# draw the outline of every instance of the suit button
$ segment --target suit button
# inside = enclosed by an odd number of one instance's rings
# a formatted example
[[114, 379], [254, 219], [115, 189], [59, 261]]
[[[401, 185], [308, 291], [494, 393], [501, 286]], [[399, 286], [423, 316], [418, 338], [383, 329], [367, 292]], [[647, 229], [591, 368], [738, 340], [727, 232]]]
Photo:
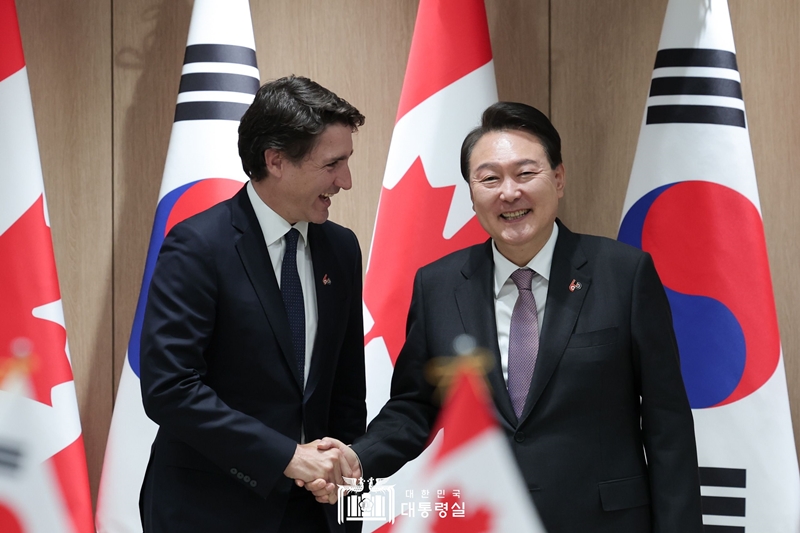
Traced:
[[232, 475], [236, 475], [238, 471], [236, 468], [232, 468], [230, 471], [230, 472]]
[[245, 475], [243, 479], [244, 482], [248, 483], [250, 481], [250, 477]]
[[250, 481], [250, 485], [251, 487], [255, 487], [257, 486], [257, 482], [255, 480], [251, 480], [253, 481]]
[[516, 432], [514, 436], [514, 440], [518, 443], [520, 443], [524, 441], [525, 439], [525, 435], [523, 432], [519, 431], [520, 432]]
[[237, 474], [237, 478], [239, 479], [243, 479], [244, 475], [244, 474], [240, 472]]

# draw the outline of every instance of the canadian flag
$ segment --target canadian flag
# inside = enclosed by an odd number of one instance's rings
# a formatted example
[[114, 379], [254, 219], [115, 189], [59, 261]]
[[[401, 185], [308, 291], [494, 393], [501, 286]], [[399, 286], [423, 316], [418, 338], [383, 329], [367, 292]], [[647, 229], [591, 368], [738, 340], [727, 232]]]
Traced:
[[790, 415], [786, 379], [752, 153], [728, 7], [726, 0], [669, 0], [623, 212], [618, 239], [650, 252], [669, 298], [681, 359], [681, 371], [695, 419], [704, 521], [707, 530], [788, 533], [800, 532], [800, 477]]
[[139, 374], [139, 346], [142, 323], [151, 278], [160, 247], [169, 230], [179, 222], [233, 196], [247, 179], [242, 169], [237, 147], [239, 120], [251, 103], [260, 85], [260, 78], [257, 66], [251, 14], [248, 0], [196, 0], [194, 4], [171, 137], [145, 267], [142, 285], [116, 399], [104, 461], [97, 506], [96, 521], [98, 533], [140, 533], [142, 529], [138, 505], [140, 490], [157, 427], [145, 414], [142, 403]]
[[411, 502], [401, 504], [401, 515], [389, 530], [393, 533], [455, 533], [468, 532], [497, 533], [513, 531], [517, 533], [545, 533], [544, 528], [536, 512], [504, 434], [497, 425], [494, 408], [483, 378], [473, 366], [456, 362], [457, 367], [450, 390], [440, 413], [437, 425], [444, 430], [441, 444], [434, 454], [429, 455], [412, 484], [414, 488], [404, 490], [406, 496], [411, 496]]
[[[484, 240], [488, 237], [474, 216], [467, 186], [460, 174], [459, 157], [461, 143], [469, 131], [478, 125], [482, 111], [498, 99], [484, 0], [420, 0], [410, 53], [385, 171], [364, 286], [368, 419], [373, 419], [388, 399], [394, 363], [404, 342], [406, 317], [410, 303], [414, 276], [417, 269], [449, 253]], [[389, 480], [401, 484], [412, 472], [415, 460]]]
[[93, 531], [87, 468], [45, 197], [31, 98], [14, 0], [0, 0], [0, 259], [0, 419], [0, 530], [4, 533], [88, 533]]

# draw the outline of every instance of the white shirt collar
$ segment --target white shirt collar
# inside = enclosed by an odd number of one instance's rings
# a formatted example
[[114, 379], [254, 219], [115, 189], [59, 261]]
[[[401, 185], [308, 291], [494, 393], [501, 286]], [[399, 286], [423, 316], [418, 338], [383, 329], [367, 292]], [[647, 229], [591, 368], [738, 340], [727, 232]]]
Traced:
[[300, 221], [292, 226], [272, 209], [259, 197], [251, 182], [247, 182], [247, 193], [261, 227], [267, 246], [270, 246], [278, 241], [293, 227], [299, 231], [305, 245], [308, 245], [307, 237], [308, 227], [308, 221]]
[[[558, 226], [554, 221], [553, 226], [553, 230], [548, 240], [542, 248], [530, 261], [526, 266], [545, 279], [549, 281], [554, 249], [558, 235]], [[496, 299], [500, 291], [513, 272], [520, 268], [500, 253], [497, 249], [496, 244], [492, 240], [492, 249], [494, 265], [494, 292]]]

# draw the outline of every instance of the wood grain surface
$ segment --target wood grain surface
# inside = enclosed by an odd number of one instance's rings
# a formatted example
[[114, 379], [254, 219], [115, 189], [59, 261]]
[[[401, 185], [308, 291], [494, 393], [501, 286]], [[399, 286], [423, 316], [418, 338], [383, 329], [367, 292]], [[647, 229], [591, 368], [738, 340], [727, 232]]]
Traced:
[[[171, 128], [192, 4], [189, 0], [20, 0], [17, 4], [28, 67], [54, 241], [93, 492], [95, 497], [116, 387], [130, 332]], [[549, 114], [562, 135], [568, 184], [560, 215], [572, 229], [614, 237], [617, 231], [667, 0], [486, 0], [500, 99], [528, 102]], [[417, 0], [268, 0], [251, 2], [261, 82], [292, 73], [308, 76], [350, 101], [368, 117], [356, 138], [352, 166], [354, 189], [336, 197], [331, 218], [355, 229], [367, 258], [385, 164], [416, 16]], [[800, 432], [800, 278], [792, 273], [800, 258], [796, 237], [800, 223], [800, 186], [796, 182], [800, 152], [800, 3], [791, 0], [729, 1], [758, 181], [797, 438]]]

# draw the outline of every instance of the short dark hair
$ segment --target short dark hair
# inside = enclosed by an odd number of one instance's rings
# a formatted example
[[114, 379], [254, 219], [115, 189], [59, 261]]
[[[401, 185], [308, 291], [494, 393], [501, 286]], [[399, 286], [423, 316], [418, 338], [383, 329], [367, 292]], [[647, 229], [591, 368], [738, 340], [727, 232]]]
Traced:
[[293, 75], [265, 83], [257, 92], [253, 102], [241, 118], [239, 129], [238, 149], [244, 171], [253, 181], [259, 181], [267, 176], [264, 153], [268, 148], [282, 151], [290, 161], [297, 163], [306, 157], [314, 147], [318, 137], [329, 125], [338, 124], [348, 126], [354, 131], [364, 124], [365, 118], [356, 108], [329, 90], [307, 78]]
[[559, 134], [548, 118], [539, 110], [526, 104], [511, 102], [498, 102], [487, 108], [482, 114], [481, 125], [470, 131], [462, 144], [460, 164], [463, 178], [469, 183], [469, 160], [475, 145], [483, 136], [490, 132], [514, 130], [524, 131], [536, 137], [542, 144], [550, 164], [553, 169], [562, 163], [561, 152], [561, 142]]

